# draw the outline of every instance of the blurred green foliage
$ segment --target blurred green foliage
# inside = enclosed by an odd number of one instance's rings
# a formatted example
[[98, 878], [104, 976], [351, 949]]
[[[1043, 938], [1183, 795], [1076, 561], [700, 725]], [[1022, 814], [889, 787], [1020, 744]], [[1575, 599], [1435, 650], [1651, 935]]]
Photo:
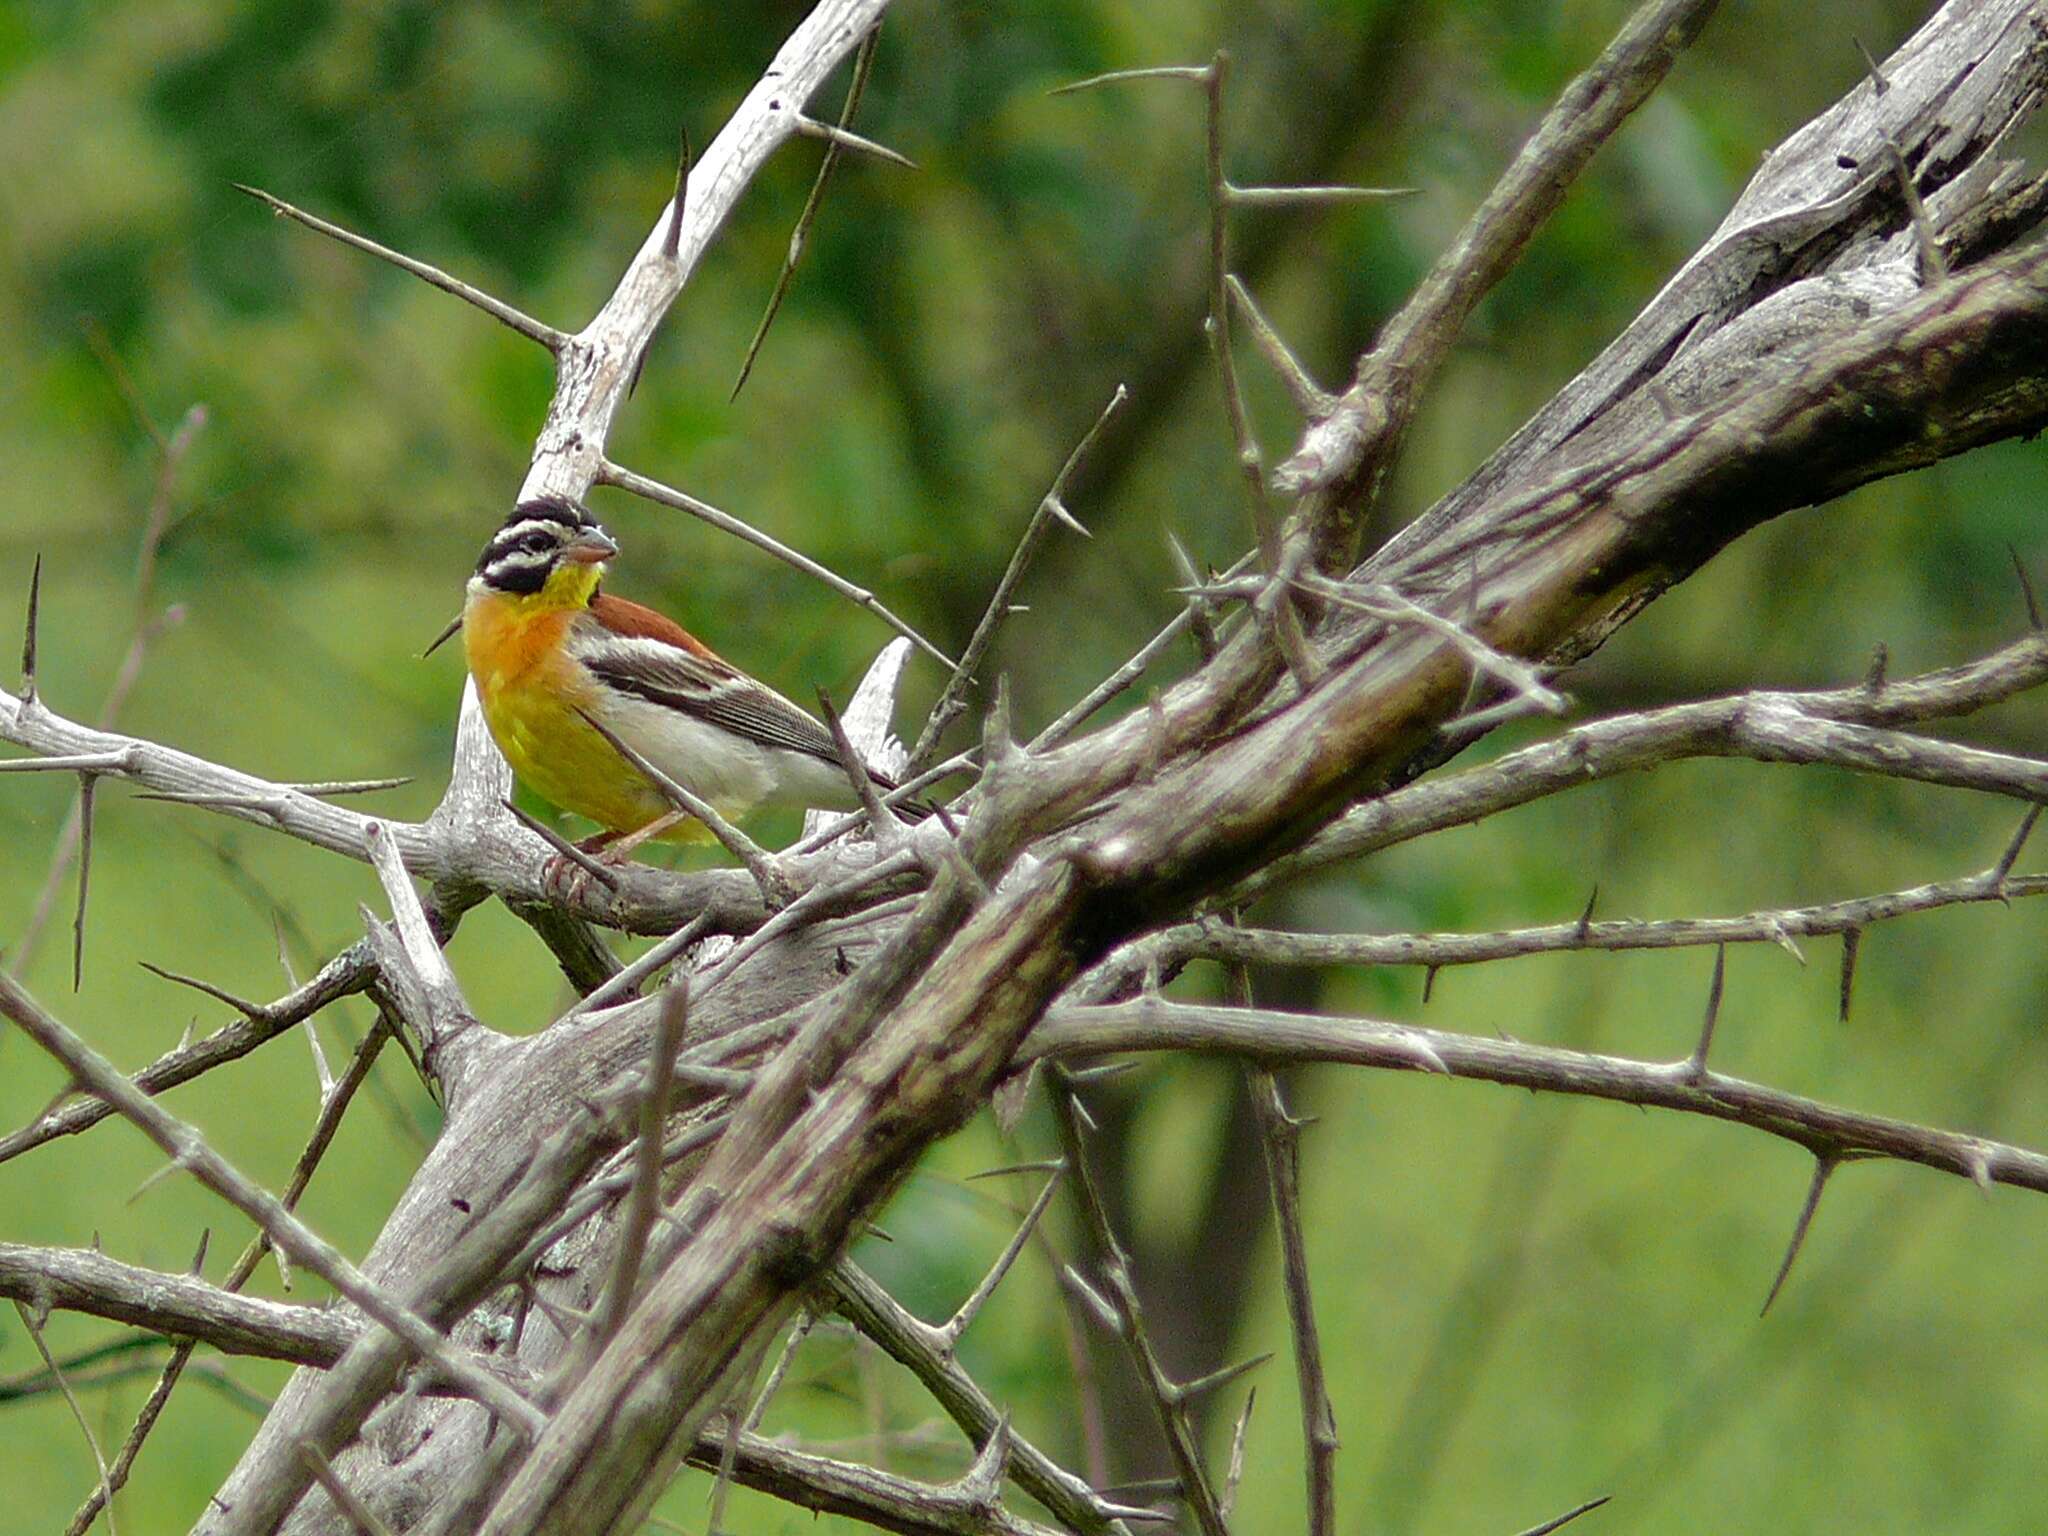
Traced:
[[[250, 182], [454, 271], [570, 329], [595, 310], [667, 195], [678, 123], [705, 143], [800, 11], [795, 5], [19, 0], [0, 27], [0, 612], [45, 557], [43, 692], [76, 717], [97, 711], [135, 623], [134, 567], [162, 432], [199, 401], [209, 416], [178, 476], [152, 609], [181, 604], [121, 716], [124, 728], [275, 778], [414, 775], [380, 807], [420, 816], [440, 793], [461, 677], [453, 651], [418, 661], [520, 477], [551, 381], [537, 349], [414, 281], [263, 214], [230, 185]], [[1050, 100], [1047, 88], [1097, 71], [1233, 51], [1232, 172], [1239, 178], [1414, 184], [1415, 200], [1309, 217], [1243, 214], [1233, 232], [1241, 270], [1316, 370], [1333, 380], [1451, 234], [1555, 89], [1607, 40], [1619, 3], [912, 4], [890, 23], [860, 127], [915, 157], [919, 173], [847, 164], [751, 385], [726, 399], [818, 158], [814, 144], [788, 150], [749, 195], [667, 325], [613, 446], [618, 460], [706, 496], [824, 560], [957, 648], [1050, 473], [1119, 380], [1135, 400], [1071, 500], [1098, 537], [1049, 550], [1001, 647], [1027, 725], [1047, 719], [1172, 612], [1165, 530], [1220, 565], [1246, 540], [1204, 346], [1198, 106], [1157, 84]], [[1509, 1531], [1608, 1491], [1607, 1529], [2037, 1531], [2048, 1376], [2034, 1285], [2048, 1257], [2048, 1207], [1890, 1166], [1844, 1172], [1779, 1307], [1755, 1317], [1809, 1172], [1792, 1150], [1728, 1128], [1422, 1078], [1303, 1074], [1310, 1234], [1339, 1426], [1345, 1531]], [[1338, 927], [1494, 927], [1573, 915], [1596, 883], [1603, 914], [1733, 913], [1908, 885], [1989, 864], [2017, 818], [2007, 804], [1837, 775], [1708, 763], [1589, 790], [1383, 857], [1288, 898], [1275, 920]], [[1732, 5], [1585, 180], [1475, 323], [1419, 425], [1392, 494], [1402, 518], [1454, 483], [1612, 334], [1716, 222], [1763, 151], [1858, 78], [1853, 35], [1883, 55], [1920, 17], [1918, 4]], [[1858, 674], [1879, 639], [1904, 671], [1961, 660], [2020, 622], [2006, 547], [2039, 561], [2040, 445], [2012, 445], [1766, 528], [1659, 605], [1571, 680], [1588, 709]], [[1838, 1101], [2039, 1144], [2048, 1138], [2041, 915], [2028, 904], [1927, 916], [1869, 936], [1852, 1023], [1834, 1020], [1835, 944], [1733, 954], [1716, 1059], [1725, 1069]], [[225, 1013], [140, 971], [148, 958], [256, 997], [282, 990], [278, 939], [301, 974], [357, 933], [370, 873], [247, 826], [102, 793], [84, 988], [68, 992], [67, 883], [26, 980], [106, 1053], [136, 1065]], [[1299, 1444], [1273, 1256], [1255, 1181], [1231, 1180], [1234, 1076], [1214, 1063], [1155, 1063], [1103, 1100], [1144, 1288], [1215, 1357], [1270, 1348], [1240, 1507], [1243, 1530], [1295, 1527]], [[818, 586], [674, 514], [604, 492], [598, 504], [627, 549], [615, 585], [667, 609], [787, 692], [849, 685], [887, 632]], [[1656, 1057], [1690, 1049], [1711, 957], [1681, 954], [1542, 960], [1441, 977], [1426, 1014], [1411, 974], [1337, 976], [1294, 1001]], [[0, 1239], [102, 1246], [126, 1260], [180, 1269], [209, 1225], [216, 1277], [247, 1230], [186, 1181], [135, 1192], [158, 1159], [113, 1124], [0, 1169]], [[964, 1295], [1030, 1193], [962, 1177], [1050, 1146], [1031, 1116], [1008, 1147], [982, 1122], [933, 1155], [862, 1254], [910, 1304], [936, 1316]], [[921, 1474], [951, 1475], [965, 1455], [890, 1365], [830, 1333], [809, 1343], [767, 1423]], [[1066, 1323], [1041, 1255], [1001, 1291], [967, 1358], [1028, 1434], [1084, 1463]], [[315, 1180], [305, 1209], [346, 1250], [364, 1252], [434, 1129], [431, 1102], [392, 1055]], [[171, 1097], [242, 1168], [281, 1182], [311, 1119], [315, 1083], [302, 1040], [286, 1040]], [[125, 1530], [180, 1530], [229, 1468], [252, 1421], [203, 1380], [181, 1388], [119, 1505]], [[90, 1457], [60, 1401], [0, 1404], [10, 1531], [57, 1530], [92, 1480]], [[469, 917], [451, 952], [478, 1011], [510, 1029], [539, 1027], [566, 996], [539, 944], [502, 911]], [[0, 937], [17, 953], [72, 787], [14, 776], [0, 795]], [[0, 1037], [0, 1122], [27, 1120], [61, 1085], [23, 1041]], [[145, 1372], [83, 1394], [102, 1444], [117, 1444], [152, 1378]], [[1976, 738], [2037, 751], [2048, 727], [2037, 701], [1971, 727]], [[735, 1529], [796, 1532], [810, 1516], [743, 1498]], [[1268, 449], [1294, 431], [1278, 390], [1252, 379]], [[11, 1318], [0, 1329], [0, 1375], [32, 1370], [34, 1350]], [[689, 1475], [662, 1510], [698, 1529], [706, 1481]], [[368, 1024], [347, 1004], [318, 1023], [331, 1054]], [[48, 1331], [61, 1353], [114, 1330], [63, 1316]], [[282, 1370], [231, 1361], [235, 1381], [271, 1393]], [[1220, 1455], [1236, 1401], [1208, 1426]]]

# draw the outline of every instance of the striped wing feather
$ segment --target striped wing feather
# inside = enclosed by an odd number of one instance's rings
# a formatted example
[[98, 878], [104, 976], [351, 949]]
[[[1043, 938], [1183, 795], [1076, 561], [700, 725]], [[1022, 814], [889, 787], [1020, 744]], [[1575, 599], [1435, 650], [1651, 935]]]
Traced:
[[673, 621], [639, 604], [602, 594], [590, 604], [591, 623], [579, 637], [583, 661], [600, 680], [617, 690], [679, 711], [766, 746], [799, 752], [836, 765], [839, 760], [833, 741], [822, 724], [772, 690], [739, 672]]

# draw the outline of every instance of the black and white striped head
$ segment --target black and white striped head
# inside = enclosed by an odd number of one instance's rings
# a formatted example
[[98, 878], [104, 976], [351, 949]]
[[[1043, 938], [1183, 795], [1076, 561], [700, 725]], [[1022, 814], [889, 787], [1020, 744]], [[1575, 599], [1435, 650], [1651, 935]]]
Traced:
[[546, 497], [521, 503], [483, 550], [476, 569], [476, 583], [497, 592], [528, 597], [543, 592], [558, 571], [565, 572], [562, 584], [578, 587], [577, 601], [587, 601], [604, 561], [618, 552], [617, 545], [588, 511], [568, 498]]

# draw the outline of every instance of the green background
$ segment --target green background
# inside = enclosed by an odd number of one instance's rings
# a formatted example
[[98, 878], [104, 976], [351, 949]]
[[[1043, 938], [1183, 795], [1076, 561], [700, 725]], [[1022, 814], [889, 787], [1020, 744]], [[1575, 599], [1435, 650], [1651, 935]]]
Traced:
[[[280, 780], [413, 775], [374, 807], [421, 817], [444, 784], [462, 665], [453, 648], [419, 661], [518, 482], [551, 385], [546, 356], [448, 297], [264, 213], [229, 184], [249, 182], [458, 273], [566, 329], [592, 315], [667, 196], [678, 125], [705, 143], [801, 11], [792, 5], [30, 2], [0, 7], [0, 608], [15, 613], [43, 555], [43, 694], [72, 717], [96, 715], [137, 621], [136, 556], [158, 457], [127, 392], [163, 431], [204, 403], [146, 611], [184, 614], [150, 649], [121, 727]], [[1000, 647], [1026, 727], [1041, 725], [1173, 612], [1166, 532], [1220, 566], [1246, 539], [1213, 372], [1203, 346], [1201, 124], [1194, 92], [1156, 83], [1054, 100], [1048, 88], [1097, 71], [1234, 52], [1230, 165], [1236, 178], [1416, 185], [1401, 204], [1235, 219], [1238, 267], [1320, 375], [1333, 381], [1462, 220], [1549, 98], [1619, 24], [1618, 4], [909, 4], [887, 31], [861, 124], [921, 167], [843, 166], [753, 382], [727, 399], [819, 154], [786, 149], [748, 196], [666, 325], [611, 446], [619, 462], [698, 493], [823, 560], [957, 649], [1051, 473], [1120, 380], [1135, 398], [1070, 497], [1093, 542], [1055, 533]], [[1585, 1530], [2038, 1531], [2048, 1372], [2038, 1301], [2048, 1214], [2035, 1197], [1886, 1165], [1844, 1171], [1779, 1306], [1756, 1316], [1810, 1172], [1803, 1154], [1740, 1129], [1469, 1084], [1331, 1071], [1300, 1075], [1310, 1242], [1339, 1429], [1342, 1531], [1510, 1532], [1606, 1492]], [[1969, 873], [1992, 862], [2018, 818], [2005, 802], [1830, 773], [1715, 763], [1589, 789], [1377, 859], [1288, 896], [1271, 921], [1340, 929], [1482, 928], [1603, 915], [1707, 915], [1825, 900]], [[1834, 99], [1919, 21], [1921, 5], [1757, 0], [1725, 9], [1480, 312], [1422, 416], [1389, 500], [1406, 519], [1458, 479], [1614, 333], [1717, 222], [1764, 150]], [[2024, 622], [2007, 546], [2041, 566], [2042, 447], [2007, 445], [1764, 528], [1634, 624], [1568, 683], [1586, 714], [1741, 687], [1852, 680], [1881, 640], [1902, 672], [1964, 660]], [[1825, 1099], [2040, 1145], [2048, 1140], [2040, 915], [2027, 903], [1918, 917], [1867, 937], [1852, 1022], [1835, 1019], [1837, 942], [1731, 954], [1717, 1065]], [[141, 971], [146, 959], [264, 998], [329, 956], [383, 903], [368, 870], [238, 823], [102, 792], [84, 987], [70, 993], [68, 881], [24, 978], [64, 1018], [127, 1067], [230, 1015]], [[1267, 1348], [1237, 1524], [1249, 1532], [1297, 1528], [1299, 1437], [1270, 1229], [1228, 1067], [1160, 1061], [1097, 1093], [1104, 1159], [1159, 1327], [1190, 1371]], [[1530, 960], [1441, 976], [1428, 1008], [1406, 971], [1271, 980], [1268, 998], [1658, 1059], [1684, 1055], [1696, 1033], [1712, 957], [1689, 953]], [[626, 549], [613, 577], [793, 696], [849, 688], [888, 631], [801, 575], [665, 510], [605, 491], [594, 502]], [[0, 1168], [0, 1240], [80, 1245], [179, 1270], [208, 1226], [217, 1279], [248, 1230], [189, 1180], [140, 1187], [158, 1156], [111, 1124]], [[1031, 1191], [963, 1176], [1052, 1149], [1040, 1111], [1005, 1144], [985, 1118], [930, 1157], [862, 1254], [911, 1305], [936, 1318], [966, 1293]], [[897, 1370], [842, 1335], [809, 1342], [766, 1425], [919, 1476], [951, 1476], [966, 1455]], [[1084, 1464], [1069, 1328], [1043, 1250], [1029, 1253], [965, 1354], [1027, 1435]], [[400, 1057], [386, 1057], [304, 1204], [318, 1229], [359, 1256], [416, 1165], [436, 1112]], [[281, 1184], [311, 1123], [317, 1085], [302, 1036], [170, 1096], [244, 1170]], [[117, 1505], [124, 1532], [184, 1529], [254, 1425], [225, 1385], [184, 1385]], [[59, 1398], [0, 1402], [1, 1531], [56, 1531], [92, 1482], [90, 1455]], [[478, 1013], [515, 1032], [541, 1026], [568, 994], [533, 936], [494, 906], [466, 919], [450, 953]], [[0, 782], [0, 938], [13, 965], [73, 786], [21, 775]], [[1161, 1472], [1107, 1350], [1093, 1350], [1116, 1476]], [[26, 1122], [61, 1084], [25, 1040], [0, 1035], [0, 1121]], [[110, 1450], [153, 1379], [147, 1369], [81, 1393]], [[2023, 700], [1964, 732], [2017, 751], [2048, 742], [2041, 705]], [[1258, 432], [1276, 458], [1297, 424], [1247, 356]], [[811, 1516], [740, 1497], [732, 1529], [800, 1532]], [[0, 1319], [0, 1377], [33, 1372], [35, 1351], [11, 1313]], [[701, 1531], [707, 1479], [685, 1475], [662, 1516]], [[48, 1333], [60, 1353], [114, 1336], [111, 1325], [59, 1316]], [[336, 1057], [369, 1023], [352, 1002], [317, 1023]], [[215, 1360], [241, 1391], [275, 1392], [281, 1369]], [[1220, 1460], [1239, 1399], [1233, 1387], [1205, 1426]], [[914, 664], [903, 727], [942, 679]], [[1060, 1256], [1080, 1242], [1063, 1204], [1047, 1228]]]

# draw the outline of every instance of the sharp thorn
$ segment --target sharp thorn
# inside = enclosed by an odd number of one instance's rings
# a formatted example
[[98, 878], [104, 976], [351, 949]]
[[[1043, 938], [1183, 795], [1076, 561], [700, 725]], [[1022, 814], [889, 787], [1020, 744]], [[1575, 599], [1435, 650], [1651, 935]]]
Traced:
[[1586, 1502], [1550, 1520], [1522, 1532], [1519, 1536], [1549, 1536], [1564, 1526], [1610, 1502], [1612, 1495], [1603, 1495]]
[[250, 1018], [259, 1019], [266, 1017], [269, 1010], [212, 984], [159, 966], [149, 961], [137, 961], [142, 968], [165, 980], [188, 987], [224, 1003]]
[[458, 612], [446, 625], [420, 654], [420, 659], [425, 659], [462, 629], [463, 615]]
[[2037, 591], [2024, 562], [2015, 546], [2009, 544], [2008, 548], [2016, 574], [2020, 583], [2030, 626], [2035, 632], [2044, 630], [2044, 620]]
[[73, 969], [74, 973], [74, 993], [82, 986], [82, 962], [90, 875], [94, 803], [98, 778], [93, 773], [81, 774], [79, 805], [80, 820], [79, 826], [77, 903], [74, 921]]
[[1838, 1022], [1846, 1024], [1850, 1016], [1854, 981], [1863, 932], [1860, 927], [1851, 927], [1844, 930], [1838, 1005]]
[[1766, 1315], [1781, 1291], [1806, 1238], [1826, 1184], [1836, 1165], [1833, 1158], [1817, 1155], [1814, 1174], [1797, 1219], [1788, 1247], [1759, 1313], [1760, 1317]]
[[1020, 1173], [1063, 1173], [1067, 1163], [1063, 1157], [1004, 1165], [964, 1176], [970, 1181], [995, 1178]]
[[842, 127], [805, 116], [800, 115], [796, 118], [797, 128], [802, 135], [835, 144], [843, 148], [873, 156], [910, 170], [919, 169], [914, 161], [894, 150]]
[[1989, 1155], [1984, 1148], [1973, 1144], [1965, 1150], [1964, 1159], [1969, 1176], [1981, 1191], [1987, 1195], [1991, 1192], [1993, 1180]]
[[1046, 511], [1065, 526], [1082, 537], [1092, 539], [1092, 533], [1074, 517], [1061, 500], [1056, 496], [1047, 496], [1043, 503]]
[[1048, 91], [1049, 96], [1068, 95], [1110, 84], [1157, 79], [1180, 80], [1206, 84], [1210, 76], [1210, 66], [1159, 66], [1109, 72], [1055, 87]]
[[1707, 1074], [1707, 1061], [1724, 993], [1726, 949], [1725, 943], [1716, 945], [1716, 956], [1702, 1029], [1697, 1045], [1688, 1065], [1688, 1080], [1696, 1084], [1702, 1082]]
[[2014, 836], [2010, 841], [1991, 873], [1991, 883], [1995, 886], [2001, 886], [2013, 868], [2043, 812], [2044, 805], [2037, 803], [2030, 806]]
[[681, 229], [687, 202], [688, 178], [694, 157], [686, 124], [681, 128], [678, 167], [671, 211], [664, 238], [663, 253], [668, 263], [675, 264], [679, 257]]
[[22, 665], [22, 691], [24, 702], [34, 701], [36, 694], [37, 637], [42, 556], [38, 552], [34, 561], [27, 605]]
[[1175, 1392], [1178, 1401], [1185, 1402], [1230, 1383], [1263, 1365], [1274, 1356], [1268, 1351], [1241, 1362], [1220, 1369], [1177, 1386]]

